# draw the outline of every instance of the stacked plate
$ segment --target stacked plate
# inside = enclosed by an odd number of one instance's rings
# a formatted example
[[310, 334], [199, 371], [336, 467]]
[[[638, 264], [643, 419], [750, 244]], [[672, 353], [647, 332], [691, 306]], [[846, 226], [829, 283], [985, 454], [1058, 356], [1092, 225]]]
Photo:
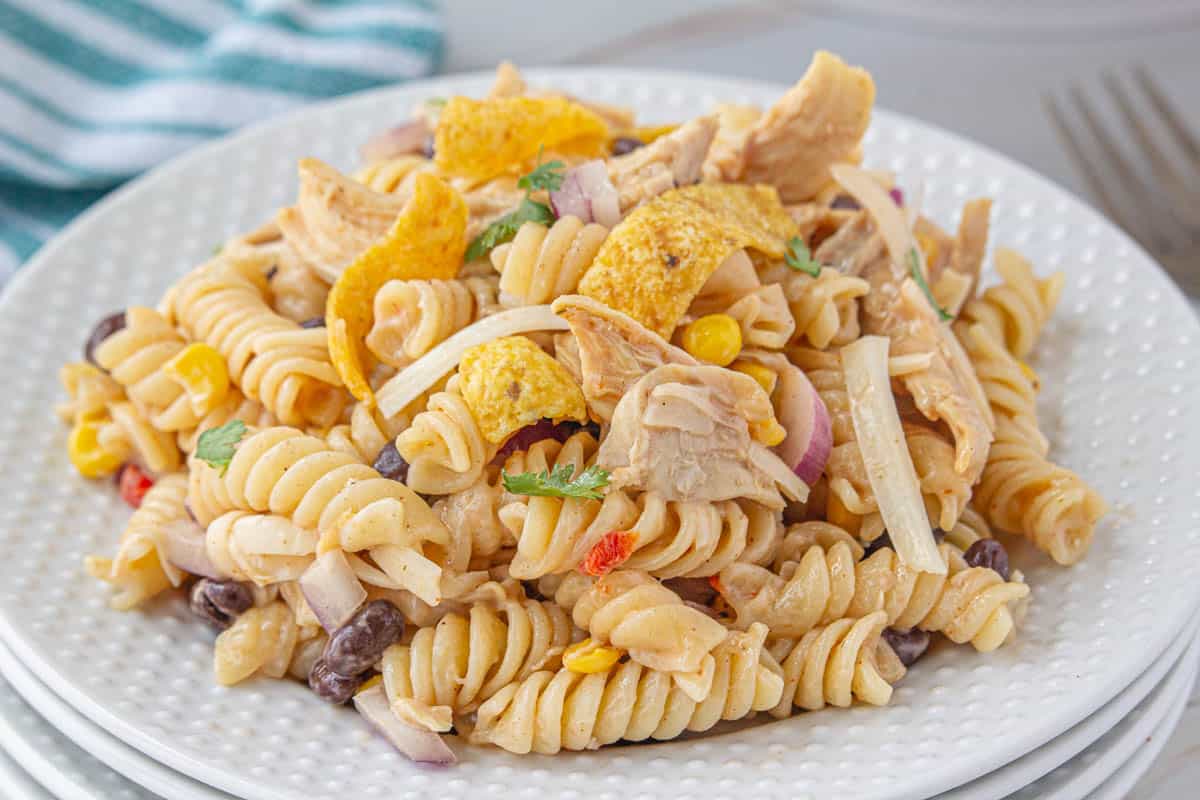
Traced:
[[[307, 154], [349, 167], [355, 146], [429, 97], [485, 91], [489, 77], [467, 76], [363, 95], [310, 109], [204, 148], [125, 188], [78, 221], [19, 275], [0, 301], [0, 371], [10, 376], [0, 420], [0, 468], [8, 484], [0, 521], [0, 669], [8, 683], [0, 694], [0, 738], [10, 757], [0, 761], [3, 784], [16, 797], [300, 799], [355, 797], [640, 797], [798, 797], [879, 800], [1120, 797], [1146, 767], [1176, 722], [1197, 670], [1192, 621], [1200, 601], [1200, 511], [1195, 486], [1200, 467], [1200, 414], [1190, 402], [1200, 388], [1195, 352], [1200, 330], [1189, 307], [1155, 264], [1107, 221], [1048, 182], [985, 149], [901, 116], [878, 111], [865, 151], [871, 165], [896, 171], [905, 186], [923, 185], [926, 213], [949, 225], [966, 197], [994, 196], [994, 241], [1023, 249], [1042, 270], [1061, 269], [1068, 275], [1063, 300], [1036, 356], [1045, 387], [1039, 406], [1058, 459], [1081, 472], [1115, 504], [1085, 562], [1065, 571], [1020, 548], [1012, 554], [1035, 590], [1017, 640], [987, 657], [965, 648], [939, 647], [911, 670], [888, 707], [823, 712], [671, 742], [549, 757], [523, 757], [462, 745], [454, 769], [426, 770], [406, 762], [366, 731], [356, 714], [320, 703], [301, 685], [261, 682], [224, 690], [211, 682], [211, 636], [176, 599], [130, 615], [107, 609], [108, 591], [82, 575], [82, 557], [111, 550], [127, 513], [108, 487], [78, 479], [66, 459], [63, 433], [49, 411], [59, 396], [54, 366], [75, 357], [93, 319], [132, 303], [153, 303], [166, 286], [231, 234], [253, 227], [294, 195], [294, 160]], [[720, 101], [769, 104], [783, 87], [692, 76], [606, 70], [534, 72], [537, 80], [598, 101], [633, 103], [647, 120], [674, 120], [700, 113]]]

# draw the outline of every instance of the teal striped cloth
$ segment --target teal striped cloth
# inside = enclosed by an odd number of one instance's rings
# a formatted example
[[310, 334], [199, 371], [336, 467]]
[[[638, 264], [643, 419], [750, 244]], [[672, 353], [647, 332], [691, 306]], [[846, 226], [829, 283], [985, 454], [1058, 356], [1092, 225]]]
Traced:
[[443, 41], [441, 14], [426, 0], [0, 0], [0, 285], [57, 229], [121, 182], [182, 151], [251, 122], [317, 99], [430, 74], [440, 62]]

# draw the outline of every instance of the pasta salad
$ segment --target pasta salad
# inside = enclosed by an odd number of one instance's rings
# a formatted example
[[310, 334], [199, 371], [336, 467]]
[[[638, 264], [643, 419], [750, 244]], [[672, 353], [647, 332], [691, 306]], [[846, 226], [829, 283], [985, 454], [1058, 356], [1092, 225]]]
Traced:
[[419, 762], [452, 763], [454, 738], [520, 753], [552, 753], [708, 731], [721, 722], [889, 701], [895, 685], [937, 639], [988, 653], [1013, 639], [1032, 590], [1010, 560], [1003, 537], [1021, 537], [1064, 567], [1083, 558], [1107, 504], [1080, 476], [1053, 461], [1036, 413], [1039, 377], [1028, 361], [1064, 286], [1061, 274], [1042, 277], [1014, 250], [994, 249], [999, 285], [978, 286], [988, 252], [990, 200], [968, 200], [953, 232], [927, 217], [891, 175], [859, 166], [875, 93], [870, 74], [819, 51], [804, 75], [771, 109], [728, 105], [680, 124], [641, 125], [630, 110], [527, 86], [516, 67], [502, 63], [488, 97], [431, 98], [407, 121], [363, 144], [361, 167], [348, 175], [314, 158], [300, 161], [297, 199], [259, 229], [231, 239], [169, 289], [156, 308], [132, 306], [97, 322], [80, 361], [61, 368], [69, 459], [85, 478], [112, 477], [133, 512], [112, 556], [87, 558], [86, 571], [113, 586], [112, 607], [132, 610], [169, 591], [183, 592], [193, 613], [216, 629], [214, 676], [224, 686], [259, 678], [296, 679], [330, 704], [350, 704], [399, 751]]

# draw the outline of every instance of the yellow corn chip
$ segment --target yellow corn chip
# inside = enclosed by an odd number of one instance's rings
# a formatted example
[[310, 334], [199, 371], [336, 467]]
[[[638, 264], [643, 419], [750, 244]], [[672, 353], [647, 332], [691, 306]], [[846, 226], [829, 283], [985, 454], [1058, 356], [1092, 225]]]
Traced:
[[585, 401], [581, 390], [563, 366], [525, 336], [510, 336], [473, 347], [463, 354], [459, 367], [459, 391], [486, 439], [493, 444], [500, 444], [517, 431], [544, 418], [560, 421], [566, 419], [582, 421], [586, 419]]
[[392, 279], [448, 279], [454, 277], [461, 265], [466, 243], [467, 207], [462, 197], [439, 178], [423, 172], [415, 180], [413, 196], [403, 208], [389, 232], [373, 244], [342, 272], [328, 295], [326, 307], [326, 322], [331, 360], [349, 391], [360, 401], [373, 405], [374, 396], [366, 377], [364, 340], [373, 323], [373, 298], [383, 284]]
[[578, 286], [581, 293], [629, 315], [667, 339], [707, 279], [732, 252], [745, 247], [755, 250], [772, 259], [783, 258], [789, 239], [796, 234], [796, 225], [784, 208], [773, 186], [709, 183], [671, 190], [637, 209], [613, 229]]
[[507, 97], [478, 100], [457, 96], [450, 99], [439, 115], [435, 136], [436, 166], [447, 173], [484, 181], [506, 172], [522, 172], [532, 166], [540, 148], [558, 153], [587, 156], [600, 154], [610, 133], [602, 119], [588, 108], [560, 97]]

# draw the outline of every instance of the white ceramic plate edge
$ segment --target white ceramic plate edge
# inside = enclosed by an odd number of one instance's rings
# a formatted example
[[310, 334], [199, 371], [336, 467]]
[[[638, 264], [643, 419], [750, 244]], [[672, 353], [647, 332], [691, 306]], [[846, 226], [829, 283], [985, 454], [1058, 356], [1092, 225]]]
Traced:
[[[1088, 692], [1080, 694], [1078, 699], [1055, 706], [1053, 714], [1048, 714], [1020, 740], [1011, 741], [1001, 748], [988, 751], [988, 757], [953, 765], [943, 772], [920, 779], [925, 783], [908, 787], [913, 796], [973, 778], [1036, 747], [1078, 722], [1125, 687], [1163, 651], [1171, 636], [1176, 634], [1182, 617], [1190, 613], [1195, 602], [1172, 604], [1146, 647]], [[55, 691], [92, 720], [129, 743], [190, 774], [209, 773], [211, 768], [202, 761], [195, 761], [150, 738], [109, 711], [93, 702], [85, 693], [75, 688], [47, 660], [39, 658], [36, 651], [20, 638], [17, 628], [6, 619], [0, 621], [0, 636], [10, 643], [18, 657], [34, 666]], [[118, 192], [83, 217], [90, 220], [149, 182], [166, 176], [186, 165], [237, 146], [242, 139], [263, 128], [274, 127], [316, 112], [312, 107], [284, 118], [257, 125], [230, 138], [207, 146], [165, 166]], [[1067, 198], [1071, 195], [1025, 168], [985, 148], [926, 124], [908, 121], [913, 127], [936, 131], [941, 136], [984, 154], [1046, 189], [1051, 198]], [[722, 87], [747, 86], [765, 90], [765, 84], [650, 72], [603, 69], [591, 73], [620, 76], [668, 77], [678, 81], [711, 83]], [[43, 250], [13, 283], [21, 286], [32, 272], [53, 259], [62, 240], [58, 240]], [[589, 73], [585, 70], [567, 70], [532, 73], [542, 81], [569, 80], [568, 75]], [[439, 86], [459, 82], [461, 75], [448, 79], [421, 84], [417, 89], [431, 95]], [[222, 785], [243, 787], [257, 796], [257, 789], [236, 775], [223, 777]], [[320, 110], [327, 113], [341, 105], [361, 102], [365, 98], [358, 96], [322, 105]], [[880, 111], [880, 118], [906, 119]], [[382, 96], [393, 89], [386, 89], [370, 94]], [[1172, 288], [1174, 302], [1184, 302]], [[1130, 248], [1140, 253], [1140, 248], [1130, 242]], [[67, 229], [73, 232], [82, 219]], [[0, 306], [13, 294], [8, 291]], [[770, 87], [777, 92], [783, 87]]]
[[999, 800], [1044, 776], [1088, 748], [1124, 719], [1170, 677], [1165, 678], [1184, 661], [1195, 658], [1195, 653], [1200, 650], [1197, 635], [1200, 630], [1200, 621], [1189, 625], [1186, 634], [1180, 636], [1157, 661], [1115, 698], [1075, 726], [1034, 750], [970, 782], [935, 796], [934, 800]]
[[7, 753], [0, 750], [0, 785], [7, 794], [4, 795], [5, 800], [56, 800], [44, 787], [18, 765]]

